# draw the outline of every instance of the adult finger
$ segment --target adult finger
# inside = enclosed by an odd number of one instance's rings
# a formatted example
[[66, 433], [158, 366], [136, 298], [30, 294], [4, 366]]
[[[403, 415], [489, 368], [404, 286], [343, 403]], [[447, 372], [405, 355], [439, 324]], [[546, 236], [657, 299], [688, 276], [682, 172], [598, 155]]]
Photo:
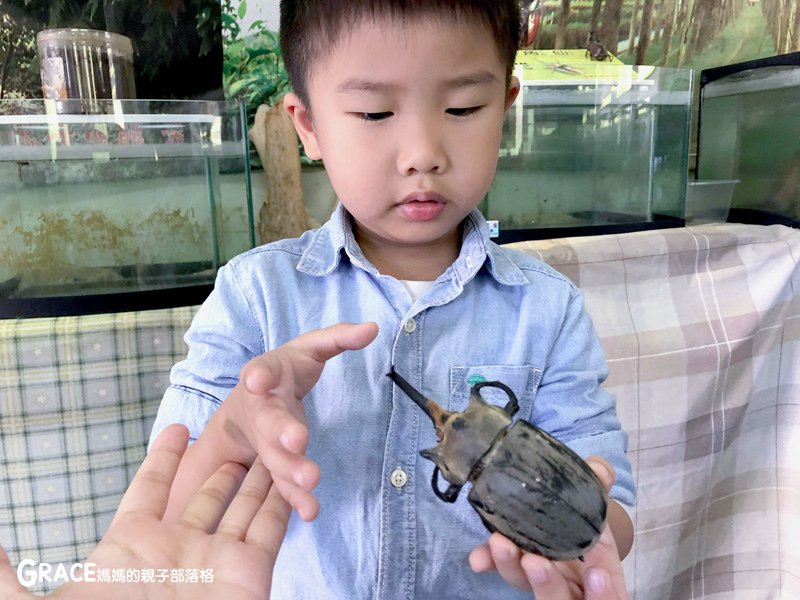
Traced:
[[188, 445], [189, 434], [185, 425], [173, 424], [164, 429], [154, 442], [122, 498], [113, 521], [115, 521], [126, 513], [133, 512], [152, 515], [159, 519], [163, 516], [166, 507], [173, 481], [181, 459]]
[[[0, 598], [24, 598], [26, 591], [18, 579], [16, 574], [4, 549], [0, 546]], [[35, 598], [34, 594], [28, 594], [30, 598]]]
[[286, 532], [288, 522], [291, 512], [291, 508], [287, 501], [283, 498], [276, 485], [272, 485], [269, 490], [266, 499], [254, 517], [245, 538], [246, 543], [256, 545], [268, 554], [273, 565]]
[[531, 590], [527, 577], [520, 564], [520, 560], [522, 553], [520, 549], [510, 540], [506, 537], [496, 532], [489, 537], [489, 547], [491, 551], [493, 561], [499, 574], [511, 585], [516, 588], [525, 591]]
[[235, 463], [226, 463], [211, 476], [196, 494], [192, 497], [178, 520], [180, 524], [209, 533], [214, 532], [247, 474], [247, 470], [242, 465]]
[[268, 491], [272, 485], [272, 479], [269, 472], [264, 466], [260, 459], [256, 459], [250, 469], [217, 528], [217, 533], [229, 536], [240, 541], [244, 541], [247, 532], [256, 514], [266, 499]]

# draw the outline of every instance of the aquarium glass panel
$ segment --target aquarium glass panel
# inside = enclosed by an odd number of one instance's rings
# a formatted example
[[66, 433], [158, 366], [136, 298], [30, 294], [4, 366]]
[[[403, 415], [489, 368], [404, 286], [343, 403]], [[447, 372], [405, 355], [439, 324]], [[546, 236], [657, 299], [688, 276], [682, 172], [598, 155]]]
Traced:
[[212, 283], [218, 268], [234, 255], [255, 246], [250, 186], [247, 135], [242, 105], [236, 102], [181, 101], [107, 101], [99, 115], [65, 111], [48, 100], [0, 101], [0, 298], [34, 298], [107, 294], [175, 288]]
[[[800, 224], [800, 52], [744, 64], [708, 71], [728, 73], [703, 85], [698, 156], [698, 177], [703, 180], [737, 180], [732, 199], [730, 220], [753, 222], [781, 222], [792, 225]], [[772, 61], [794, 62], [795, 64], [768, 64]]]
[[504, 128], [497, 175], [482, 206], [487, 219], [499, 221], [501, 240], [550, 236], [565, 229], [579, 233], [587, 227], [602, 231], [657, 227], [682, 223], [687, 179], [689, 124], [692, 94], [692, 70], [591, 63], [578, 67], [557, 61], [557, 55], [549, 53], [535, 69], [528, 64], [516, 66], [523, 89], [511, 109]]

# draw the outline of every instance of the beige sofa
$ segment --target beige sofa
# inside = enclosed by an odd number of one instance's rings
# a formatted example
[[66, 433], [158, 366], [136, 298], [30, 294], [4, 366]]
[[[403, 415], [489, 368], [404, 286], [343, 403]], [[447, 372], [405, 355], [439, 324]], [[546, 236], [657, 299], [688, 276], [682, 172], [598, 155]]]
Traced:
[[[800, 292], [800, 232], [780, 226], [720, 224], [636, 233], [518, 243], [513, 245], [542, 259], [572, 278], [583, 289], [610, 366], [609, 389], [616, 394], [623, 424], [630, 434], [630, 456], [640, 492], [633, 516], [638, 536], [624, 565], [632, 599], [735, 598], [800, 598]], [[80, 317], [0, 321], [0, 542], [9, 550], [13, 564], [26, 557], [45, 563], [83, 559], [107, 525], [128, 480], [143, 457], [151, 423], [168, 378], [169, 367], [185, 352], [182, 337], [195, 309], [190, 308]]]

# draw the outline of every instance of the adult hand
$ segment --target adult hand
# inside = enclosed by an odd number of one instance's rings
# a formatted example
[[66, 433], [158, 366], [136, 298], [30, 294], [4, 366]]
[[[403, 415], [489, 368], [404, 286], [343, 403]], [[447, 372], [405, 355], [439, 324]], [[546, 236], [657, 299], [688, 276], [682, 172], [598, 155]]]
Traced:
[[[615, 540], [608, 522], [598, 541], [584, 556], [584, 560], [552, 561], [538, 555], [522, 551], [509, 539], [498, 533], [493, 533], [486, 544], [476, 547], [469, 556], [471, 566], [475, 572], [497, 570], [508, 583], [521, 590], [533, 592], [537, 600], [623, 600], [628, 597], [619, 554]], [[613, 468], [603, 458], [591, 457], [586, 461], [597, 474], [607, 494], [615, 479]]]
[[[188, 443], [188, 431], [182, 425], [172, 425], [164, 430], [154, 443], [124, 496], [110, 527], [86, 562], [95, 564], [95, 573], [101, 569], [167, 570], [178, 569], [205, 569], [213, 576], [213, 583], [173, 583], [169, 579], [149, 583], [68, 582], [54, 592], [54, 597], [85, 600], [96, 598], [178, 598], [219, 597], [227, 600], [268, 598], [273, 568], [286, 528], [291, 509], [278, 493], [263, 465], [257, 460], [249, 470], [230, 462], [215, 472], [192, 498], [179, 518], [173, 522], [164, 520], [163, 516], [177, 469]], [[0, 597], [17, 600], [35, 598], [18, 581], [5, 553], [0, 550]]]

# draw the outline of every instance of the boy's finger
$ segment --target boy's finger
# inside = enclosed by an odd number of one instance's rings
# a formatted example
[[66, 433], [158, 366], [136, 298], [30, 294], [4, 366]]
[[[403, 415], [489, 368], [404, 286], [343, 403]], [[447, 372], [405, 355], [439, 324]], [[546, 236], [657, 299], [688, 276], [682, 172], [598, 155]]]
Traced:
[[178, 522], [191, 528], [210, 533], [214, 532], [247, 474], [247, 470], [242, 465], [235, 463], [226, 463], [212, 475], [195, 495], [191, 498]]
[[362, 349], [374, 340], [378, 333], [378, 326], [375, 322], [355, 323], [342, 323], [309, 332], [295, 338], [286, 345], [300, 351], [315, 360], [322, 363], [336, 356], [344, 351]]
[[279, 446], [292, 453], [304, 453], [308, 440], [308, 430], [305, 424], [298, 420], [292, 413], [279, 403], [271, 404], [265, 402], [258, 406], [256, 414], [251, 416], [254, 427], [252, 434], [259, 440], [265, 440], [271, 445]]
[[606, 492], [610, 490], [616, 478], [615, 471], [611, 464], [603, 458], [598, 456], [591, 456], [586, 459], [586, 462], [592, 469], [598, 477]]
[[[377, 324], [371, 322], [358, 324], [342, 323], [305, 333], [293, 339], [282, 346], [264, 354], [248, 362], [240, 373], [240, 379], [250, 393], [262, 395], [273, 391], [284, 397], [306, 394], [308, 387], [314, 383], [326, 361], [347, 350], [361, 349], [370, 343], [378, 334]], [[311, 361], [311, 382], [308, 381], [309, 373], [295, 373], [296, 359], [298, 355]]]
[[319, 483], [320, 475], [319, 466], [313, 461], [300, 454], [287, 450], [277, 439], [266, 437], [258, 439], [256, 444], [258, 455], [274, 481], [279, 479], [291, 482], [310, 491]]
[[611, 528], [607, 524], [599, 540], [585, 555], [585, 562], [587, 570], [594, 569], [602, 570], [608, 577], [608, 591], [601, 595], [593, 596], [597, 598], [626, 598], [626, 585], [617, 547]]
[[173, 424], [164, 429], [154, 442], [120, 502], [114, 521], [126, 513], [135, 512], [152, 515], [160, 520], [166, 507], [173, 481], [181, 459], [187, 447], [189, 435], [187, 428], [183, 425]]
[[264, 466], [260, 459], [256, 459], [250, 469], [217, 528], [217, 533], [224, 534], [243, 542], [253, 520], [266, 499], [269, 490], [272, 485], [272, 480], [269, 472]]
[[536, 600], [571, 600], [575, 598], [581, 598], [580, 590], [574, 582], [569, 582], [550, 560], [538, 555], [525, 553], [521, 560], [521, 567], [525, 574], [527, 583], [533, 591]]
[[603, 569], [595, 568], [589, 568], [584, 574], [584, 587], [586, 600], [626, 600], [628, 597], [627, 589], [621, 572], [617, 575], [613, 575]]
[[477, 573], [493, 570], [496, 570], [488, 543], [484, 543], [474, 548], [470, 553], [468, 558], [471, 569]]
[[247, 532], [245, 540], [247, 544], [255, 544], [267, 553], [273, 565], [276, 558], [287, 528], [287, 524], [291, 513], [291, 507], [279, 492], [277, 486], [273, 484], [268, 491], [266, 499], [257, 512]]
[[317, 515], [319, 511], [319, 502], [313, 495], [304, 489], [285, 480], [274, 478], [273, 485], [284, 499], [298, 514], [304, 521], [308, 522], [313, 520]]
[[513, 542], [504, 536], [498, 533], [493, 533], [489, 539], [489, 547], [491, 551], [493, 562], [502, 578], [515, 588], [525, 591], [529, 591], [530, 587], [525, 573], [520, 565], [521, 551]]

